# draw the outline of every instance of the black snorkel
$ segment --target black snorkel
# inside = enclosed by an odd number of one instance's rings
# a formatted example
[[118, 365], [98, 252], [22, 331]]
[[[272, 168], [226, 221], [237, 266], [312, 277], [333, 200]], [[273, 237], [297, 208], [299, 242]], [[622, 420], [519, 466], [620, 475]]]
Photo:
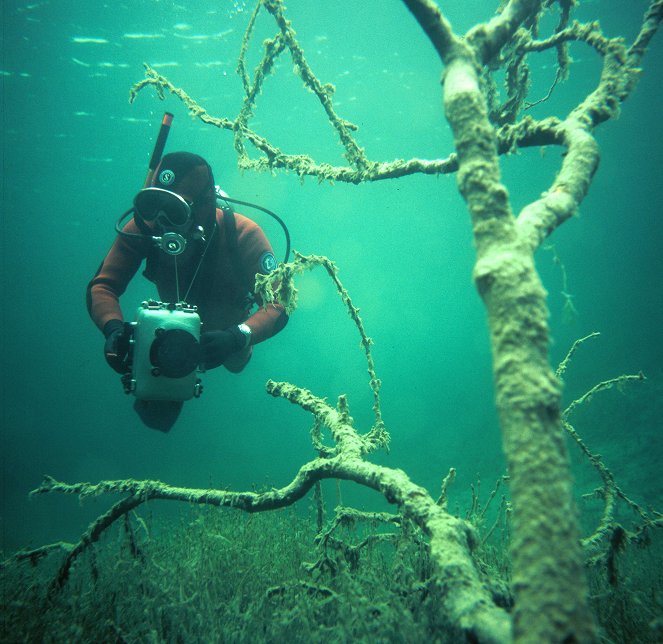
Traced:
[[145, 181], [143, 187], [145, 188], [151, 185], [152, 179], [157, 168], [161, 160], [170, 129], [174, 117], [173, 113], [165, 112], [162, 121], [161, 125], [149, 164]]
[[[154, 174], [161, 160], [174, 116], [172, 113], [165, 112], [163, 116], [159, 131], [148, 166], [148, 170], [144, 181], [143, 188], [144, 189], [151, 185]], [[115, 227], [117, 233], [126, 237], [137, 239], [142, 239], [149, 238], [158, 245], [162, 247], [162, 238], [155, 237], [152, 232], [139, 217], [134, 217], [134, 221], [142, 234], [129, 233], [123, 230], [123, 221], [130, 215], [134, 215], [135, 211], [135, 204], [132, 207], [123, 213], [117, 221]]]

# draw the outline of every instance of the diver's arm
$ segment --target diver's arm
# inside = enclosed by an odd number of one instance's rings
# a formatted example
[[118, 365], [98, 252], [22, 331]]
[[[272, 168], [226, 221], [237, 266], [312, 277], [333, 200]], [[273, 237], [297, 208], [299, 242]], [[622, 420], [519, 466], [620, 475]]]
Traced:
[[245, 323], [251, 330], [251, 345], [259, 343], [272, 337], [281, 331], [286, 325], [288, 321], [288, 317], [282, 305], [278, 304], [268, 304], [266, 308], [261, 307], [251, 316], [247, 319]]
[[[98, 328], [103, 332], [106, 324], [111, 320], [124, 320], [119, 299], [126, 289], [128, 284], [139, 268], [145, 256], [146, 247], [144, 242], [129, 239], [118, 235], [110, 250], [93, 279], [89, 283], [87, 289], [87, 307], [90, 316]], [[131, 221], [125, 228], [130, 232], [134, 232], [135, 225]]]
[[[252, 292], [255, 287], [255, 277], [257, 273], [265, 273], [263, 258], [268, 253], [273, 255], [272, 247], [263, 232], [258, 225], [240, 215], [236, 215], [238, 238], [238, 247], [240, 262], [243, 270], [242, 279], [247, 290]], [[260, 308], [244, 322], [251, 330], [251, 346], [273, 337], [287, 325], [288, 317], [283, 306], [279, 304], [269, 304], [263, 308], [262, 302], [258, 300]]]

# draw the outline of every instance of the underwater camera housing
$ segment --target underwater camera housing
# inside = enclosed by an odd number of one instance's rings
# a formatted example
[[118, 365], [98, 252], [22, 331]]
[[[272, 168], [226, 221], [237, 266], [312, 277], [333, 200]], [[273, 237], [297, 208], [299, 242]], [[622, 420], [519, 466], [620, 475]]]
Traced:
[[183, 303], [171, 304], [150, 300], [143, 302], [137, 312], [136, 321], [131, 324], [132, 330], [130, 343], [131, 371], [124, 379], [125, 392], [134, 394], [138, 399], [151, 400], [184, 401], [201, 395], [202, 385], [197, 373], [200, 360], [200, 342], [201, 321], [196, 307]]

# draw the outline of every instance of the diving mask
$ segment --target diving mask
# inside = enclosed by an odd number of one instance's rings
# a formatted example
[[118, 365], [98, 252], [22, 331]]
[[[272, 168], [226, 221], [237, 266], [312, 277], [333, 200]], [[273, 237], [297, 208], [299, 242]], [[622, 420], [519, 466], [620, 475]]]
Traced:
[[149, 187], [138, 192], [133, 201], [135, 214], [147, 223], [154, 223], [162, 229], [178, 233], [185, 233], [190, 229], [192, 221], [192, 209], [193, 203], [186, 200], [177, 193], [157, 187]]
[[[204, 230], [202, 226], [196, 226], [193, 231], [193, 203], [186, 200], [177, 193], [157, 187], [149, 187], [138, 192], [133, 201], [133, 208], [120, 218], [115, 228], [122, 234], [132, 236], [120, 229], [120, 223], [125, 216], [132, 212], [140, 229], [142, 224], [155, 224], [161, 236], [152, 236], [153, 241], [165, 252], [170, 255], [180, 255], [186, 248], [189, 240], [197, 240], [205, 242]], [[152, 234], [145, 229], [144, 234]]]

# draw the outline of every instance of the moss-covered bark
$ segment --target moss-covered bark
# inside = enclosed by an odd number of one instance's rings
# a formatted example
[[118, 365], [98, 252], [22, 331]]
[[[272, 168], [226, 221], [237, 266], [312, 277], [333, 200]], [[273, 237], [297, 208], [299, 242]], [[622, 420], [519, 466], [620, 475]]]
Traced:
[[444, 80], [445, 111], [453, 129], [459, 157], [458, 184], [471, 213], [477, 254], [474, 277], [487, 311], [491, 337], [496, 397], [509, 473], [514, 509], [514, 532], [512, 550], [514, 575], [513, 588], [516, 599], [514, 630], [516, 641], [592, 641], [596, 635], [588, 604], [569, 469], [560, 420], [560, 388], [548, 362], [548, 339], [546, 296], [535, 269], [531, 250], [520, 238], [509, 205], [507, 191], [500, 181], [495, 134], [489, 123], [471, 58], [457, 58], [447, 67]]

